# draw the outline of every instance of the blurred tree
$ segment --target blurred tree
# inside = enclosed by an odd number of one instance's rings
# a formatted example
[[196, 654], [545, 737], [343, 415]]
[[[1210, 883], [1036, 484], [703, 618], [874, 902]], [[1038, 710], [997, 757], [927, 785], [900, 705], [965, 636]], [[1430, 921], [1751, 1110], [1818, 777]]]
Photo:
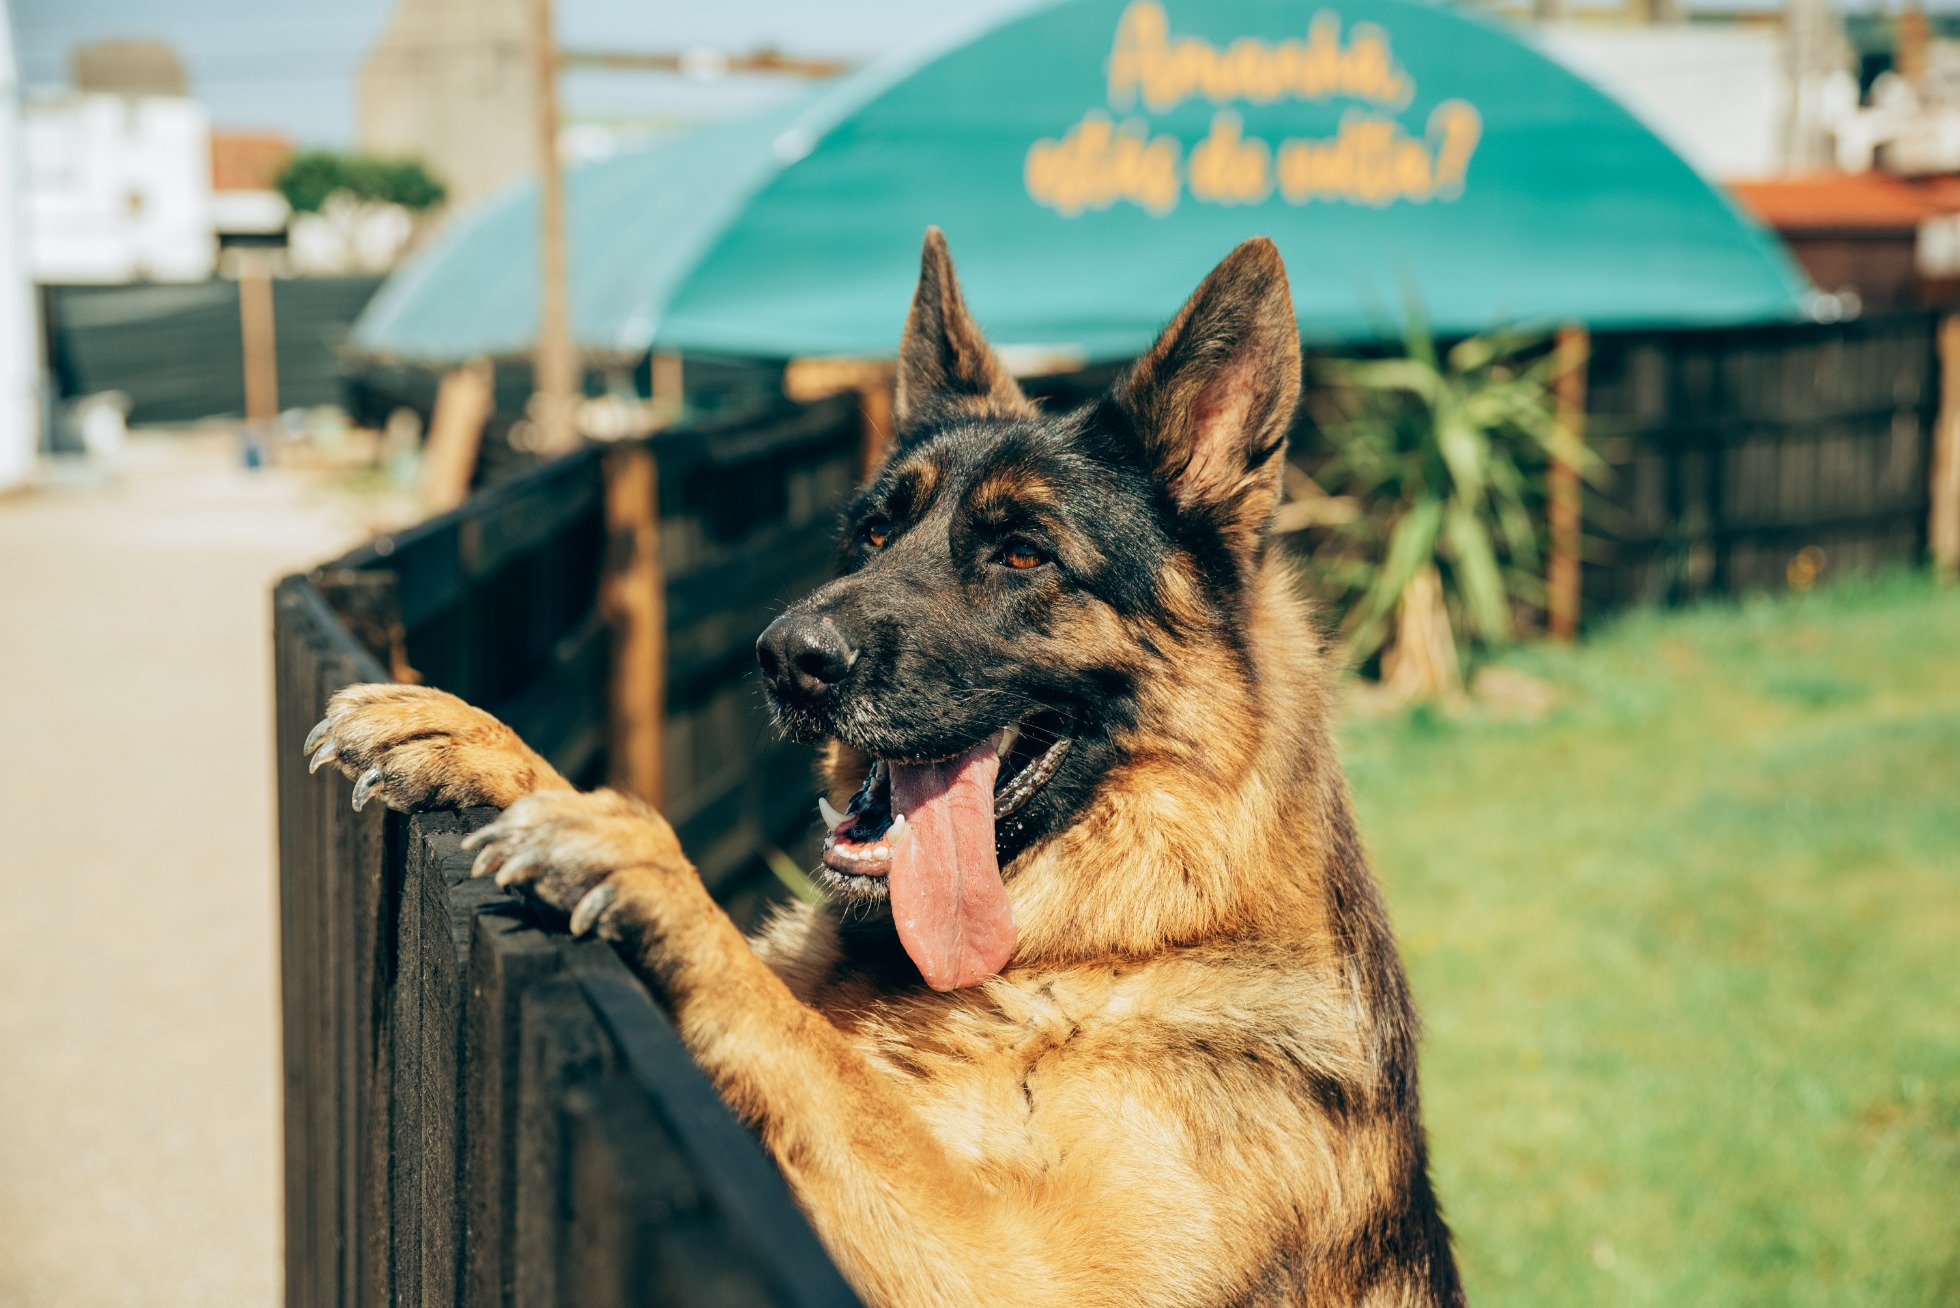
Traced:
[[295, 155], [280, 174], [278, 187], [296, 213], [318, 213], [324, 209], [330, 196], [343, 193], [362, 203], [396, 204], [418, 213], [439, 205], [446, 196], [446, 187], [418, 161], [381, 159], [372, 156], [324, 151], [308, 151]]

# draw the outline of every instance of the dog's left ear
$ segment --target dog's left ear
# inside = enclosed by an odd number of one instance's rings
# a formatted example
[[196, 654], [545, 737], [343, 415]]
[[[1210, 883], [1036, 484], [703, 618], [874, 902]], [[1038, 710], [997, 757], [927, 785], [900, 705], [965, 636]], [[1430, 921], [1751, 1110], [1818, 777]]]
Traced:
[[943, 233], [936, 226], [928, 228], [921, 255], [921, 274], [901, 341], [896, 378], [895, 419], [901, 431], [934, 418], [954, 416], [993, 418], [1028, 417], [1037, 412], [983, 336], [967, 310]]
[[1116, 385], [1110, 395], [1143, 444], [1145, 458], [1183, 516], [1206, 520], [1243, 555], [1252, 554], [1279, 501], [1286, 436], [1299, 395], [1302, 365], [1297, 325], [1283, 262], [1273, 241], [1260, 236], [1241, 244], [1209, 274], [1159, 338]]

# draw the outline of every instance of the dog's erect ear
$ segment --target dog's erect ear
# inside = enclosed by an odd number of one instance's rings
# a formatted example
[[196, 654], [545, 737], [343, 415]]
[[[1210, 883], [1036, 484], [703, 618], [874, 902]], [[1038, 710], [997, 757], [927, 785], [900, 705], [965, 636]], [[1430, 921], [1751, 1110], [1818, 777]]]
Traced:
[[1150, 349], [1114, 387], [1110, 399], [1123, 411], [1143, 445], [1146, 459], [1182, 514], [1208, 519], [1233, 546], [1250, 554], [1279, 501], [1285, 440], [1300, 391], [1301, 357], [1297, 325], [1282, 258], [1273, 242], [1263, 237], [1245, 241], [1211, 272]]
[[938, 227], [929, 227], [922, 250], [920, 278], [901, 341], [896, 378], [895, 419], [900, 431], [937, 417], [965, 416], [1002, 418], [1032, 416], [1037, 412], [992, 350], [967, 311], [944, 236]]

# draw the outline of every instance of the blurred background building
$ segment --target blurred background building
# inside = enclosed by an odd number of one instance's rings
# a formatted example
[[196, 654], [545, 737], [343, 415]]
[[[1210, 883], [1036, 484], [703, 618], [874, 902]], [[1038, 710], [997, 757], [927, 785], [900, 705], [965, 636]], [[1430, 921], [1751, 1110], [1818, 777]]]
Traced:
[[534, 98], [530, 64], [530, 0], [400, 0], [361, 66], [358, 81], [358, 140], [362, 149], [378, 156], [423, 158], [443, 177], [452, 205], [463, 210], [531, 171]]
[[[245, 413], [248, 328], [239, 277], [270, 278], [279, 409], [348, 403], [347, 330], [382, 278], [442, 230], [534, 173], [533, 0], [354, 0], [327, 11], [191, 0], [162, 9], [133, 0], [78, 8], [37, 0], [14, 13], [22, 54], [23, 242], [38, 298], [47, 398], [35, 445], [50, 450], [77, 448], [64, 407], [113, 391], [134, 423]], [[1833, 8], [1827, 1], [1639, 0], [1624, 4], [1543, 1], [1490, 7], [1553, 57], [1619, 100], [1753, 217], [1777, 232], [1817, 286], [1814, 313], [1826, 318], [1946, 305], [1960, 290], [1960, 12]], [[948, 23], [973, 22], [1020, 7], [1016, 0], [970, 0], [925, 11], [889, 0], [833, 11], [773, 2], [723, 14], [655, 11], [618, 0], [561, 0], [559, 157], [587, 161], [795, 101], [828, 76], [866, 65]], [[140, 346], [142, 325], [195, 350]], [[421, 170], [414, 187], [374, 165]]]

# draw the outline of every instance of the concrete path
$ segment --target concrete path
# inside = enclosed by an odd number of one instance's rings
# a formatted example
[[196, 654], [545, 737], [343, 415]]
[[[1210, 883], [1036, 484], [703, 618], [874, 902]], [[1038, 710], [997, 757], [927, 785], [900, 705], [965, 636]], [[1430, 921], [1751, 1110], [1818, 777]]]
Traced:
[[238, 469], [230, 441], [205, 437], [150, 437], [133, 441], [121, 485], [0, 498], [0, 1303], [15, 1308], [274, 1306], [280, 1298], [279, 1092], [272, 787], [269, 586], [277, 576], [329, 557], [354, 543], [358, 524], [346, 506], [292, 473]]

